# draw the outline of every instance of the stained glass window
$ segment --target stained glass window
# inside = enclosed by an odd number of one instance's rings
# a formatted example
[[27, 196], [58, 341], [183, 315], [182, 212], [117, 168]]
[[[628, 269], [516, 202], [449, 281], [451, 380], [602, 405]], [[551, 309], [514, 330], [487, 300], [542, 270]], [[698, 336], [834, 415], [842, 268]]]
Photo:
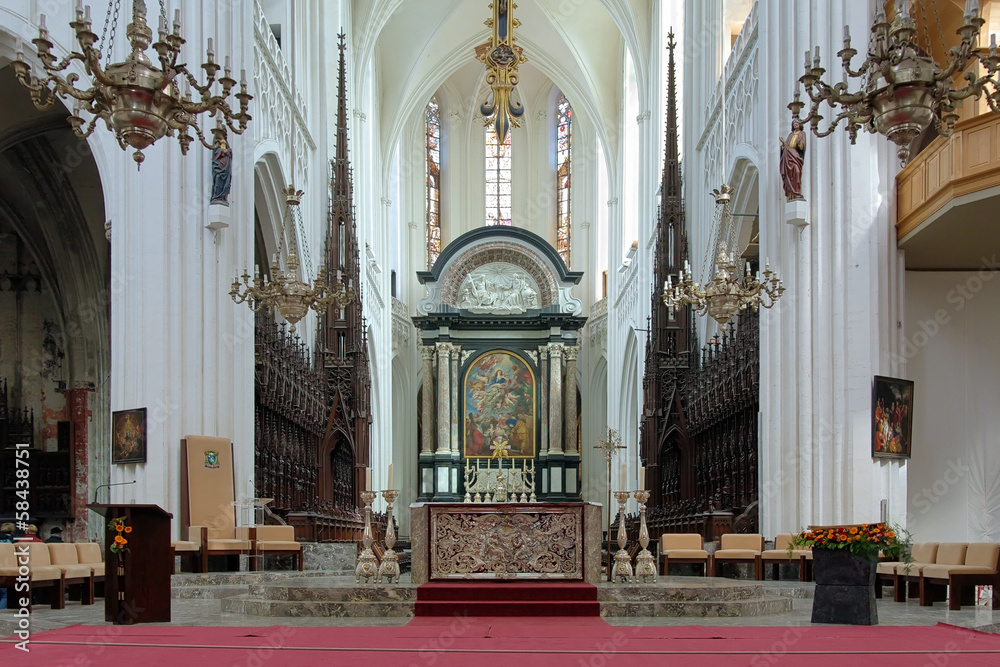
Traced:
[[556, 249], [568, 268], [570, 263], [571, 207], [571, 146], [572, 108], [565, 96], [561, 95], [557, 103], [556, 150], [557, 233]]
[[427, 240], [427, 267], [431, 268], [441, 252], [440, 190], [440, 169], [441, 165], [440, 150], [440, 125], [439, 106], [436, 98], [432, 98], [425, 110], [426, 179], [426, 218]]
[[486, 206], [486, 225], [511, 225], [512, 192], [511, 183], [511, 134], [509, 132], [505, 142], [501, 148], [491, 125], [485, 128], [486, 188], [485, 202]]

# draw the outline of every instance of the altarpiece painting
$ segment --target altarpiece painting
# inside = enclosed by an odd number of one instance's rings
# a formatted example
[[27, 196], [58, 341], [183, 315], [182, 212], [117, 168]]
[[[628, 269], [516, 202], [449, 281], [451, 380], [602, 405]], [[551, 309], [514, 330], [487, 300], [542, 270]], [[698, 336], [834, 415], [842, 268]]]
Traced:
[[471, 362], [465, 375], [464, 390], [464, 438], [463, 453], [465, 458], [510, 457], [515, 458], [535, 458], [536, 448], [535, 376], [525, 360], [513, 352], [494, 350], [482, 354]]

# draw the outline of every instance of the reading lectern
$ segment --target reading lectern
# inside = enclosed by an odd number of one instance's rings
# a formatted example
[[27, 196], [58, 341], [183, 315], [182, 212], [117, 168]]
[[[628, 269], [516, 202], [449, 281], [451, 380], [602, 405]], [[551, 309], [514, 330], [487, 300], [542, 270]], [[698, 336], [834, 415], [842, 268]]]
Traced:
[[[170, 621], [170, 577], [172, 569], [172, 552], [170, 542], [171, 514], [154, 504], [95, 504], [87, 506], [105, 519], [105, 620], [117, 625]], [[122, 536], [128, 540], [128, 550], [120, 554], [113, 553], [110, 549], [118, 532], [107, 525], [116, 518], [124, 518], [124, 525], [133, 529]]]

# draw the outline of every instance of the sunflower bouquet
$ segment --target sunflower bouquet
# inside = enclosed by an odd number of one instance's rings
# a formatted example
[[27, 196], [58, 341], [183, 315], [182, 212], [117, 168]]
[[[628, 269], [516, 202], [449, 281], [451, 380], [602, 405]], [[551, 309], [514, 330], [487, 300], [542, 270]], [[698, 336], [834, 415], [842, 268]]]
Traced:
[[804, 531], [793, 537], [792, 548], [810, 547], [814, 549], [845, 550], [864, 558], [874, 561], [879, 560], [880, 556], [892, 560], [903, 560], [908, 556], [910, 541], [906, 531], [883, 523], [872, 523], [844, 526], [816, 527], [811, 530]]
[[110, 520], [108, 524], [108, 529], [115, 531], [115, 536], [113, 542], [110, 547], [110, 552], [118, 554], [120, 558], [124, 552], [129, 550], [128, 544], [129, 540], [124, 536], [132, 532], [132, 527], [125, 524], [126, 517], [118, 517]]

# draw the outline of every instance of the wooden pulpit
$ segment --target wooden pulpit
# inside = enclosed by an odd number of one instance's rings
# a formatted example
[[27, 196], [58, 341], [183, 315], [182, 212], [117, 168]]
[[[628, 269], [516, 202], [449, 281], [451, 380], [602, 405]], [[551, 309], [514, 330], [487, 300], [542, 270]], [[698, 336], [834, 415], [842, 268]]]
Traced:
[[[103, 517], [105, 526], [105, 620], [117, 625], [170, 621], [172, 555], [170, 536], [172, 514], [153, 504], [95, 504], [87, 506]], [[121, 534], [127, 541], [127, 550], [119, 554], [110, 551], [119, 533], [108, 525], [116, 518], [124, 518], [123, 524], [133, 530]]]

